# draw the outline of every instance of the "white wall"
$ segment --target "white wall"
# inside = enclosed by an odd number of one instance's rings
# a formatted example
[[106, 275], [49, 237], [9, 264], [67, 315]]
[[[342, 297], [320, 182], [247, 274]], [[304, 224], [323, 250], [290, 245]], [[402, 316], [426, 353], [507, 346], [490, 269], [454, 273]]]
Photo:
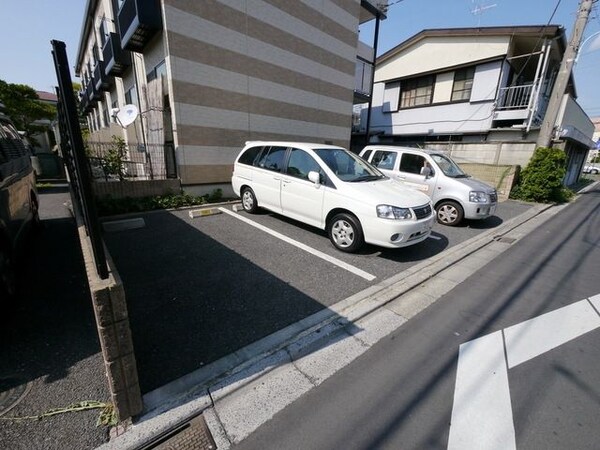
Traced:
[[470, 36], [468, 37], [428, 37], [413, 46], [405, 49], [393, 58], [380, 64], [376, 70], [375, 81], [379, 82], [434, 71], [441, 71], [445, 68], [467, 64], [473, 61], [478, 61], [506, 55], [508, 50], [510, 37], [504, 36]]
[[571, 126], [579, 130], [591, 139], [593, 137], [595, 130], [594, 124], [580, 106], [569, 94], [565, 94], [557, 117], [556, 125], [563, 128], [569, 126]]
[[438, 74], [435, 81], [433, 103], [427, 106], [397, 110], [402, 82], [376, 83], [374, 89], [372, 107], [371, 127], [373, 131], [384, 131], [386, 135], [409, 134], [445, 134], [486, 132], [491, 127], [494, 101], [498, 88], [502, 64], [502, 60], [478, 65], [475, 71], [470, 102], [458, 102], [450, 103], [454, 76], [453, 71]]

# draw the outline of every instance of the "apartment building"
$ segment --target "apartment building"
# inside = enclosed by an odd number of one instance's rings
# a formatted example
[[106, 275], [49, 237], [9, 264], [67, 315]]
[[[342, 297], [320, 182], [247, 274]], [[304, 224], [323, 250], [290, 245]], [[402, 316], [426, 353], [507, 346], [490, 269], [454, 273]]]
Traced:
[[[76, 74], [82, 79], [81, 106], [91, 130], [90, 145], [110, 142], [113, 135], [123, 137], [128, 145], [128, 157], [141, 176], [160, 173], [170, 177], [178, 176], [187, 193], [206, 193], [217, 186], [228, 190], [234, 158], [247, 140], [294, 140], [349, 145], [355, 98], [369, 97], [374, 52], [358, 40], [359, 23], [383, 19], [387, 2], [359, 0], [88, 0], [76, 61]], [[132, 124], [123, 129], [115, 114], [131, 103], [141, 112]]]

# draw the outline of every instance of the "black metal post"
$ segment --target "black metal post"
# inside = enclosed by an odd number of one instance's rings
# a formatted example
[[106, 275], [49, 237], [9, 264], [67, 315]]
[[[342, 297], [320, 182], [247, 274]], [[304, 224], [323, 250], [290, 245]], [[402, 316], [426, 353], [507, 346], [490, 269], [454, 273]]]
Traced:
[[92, 191], [90, 171], [89, 167], [85, 160], [84, 145], [79, 124], [66, 51], [65, 42], [52, 40], [52, 51], [60, 93], [59, 100], [64, 115], [68, 141], [68, 149], [72, 152], [77, 178], [71, 181], [78, 183], [82, 210], [88, 235], [90, 239], [97, 272], [101, 279], [108, 279], [108, 271], [103, 243], [101, 236], [96, 207]]
[[374, 35], [374, 48], [372, 66], [372, 72], [370, 84], [370, 94], [368, 103], [368, 107], [366, 129], [366, 140], [365, 144], [368, 145], [370, 138], [370, 127], [372, 108], [372, 102], [374, 83], [375, 73], [377, 54], [378, 43], [379, 37], [380, 15], [379, 12], [376, 16], [376, 19]]

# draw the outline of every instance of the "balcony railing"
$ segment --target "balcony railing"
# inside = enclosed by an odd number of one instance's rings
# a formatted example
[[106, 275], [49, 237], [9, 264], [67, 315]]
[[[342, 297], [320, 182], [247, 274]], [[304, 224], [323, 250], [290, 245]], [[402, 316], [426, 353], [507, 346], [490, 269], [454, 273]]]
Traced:
[[103, 48], [103, 57], [105, 65], [105, 74], [109, 76], [121, 76], [131, 65], [131, 56], [130, 52], [122, 49], [120, 37], [118, 33], [110, 33], [106, 42]]
[[525, 109], [529, 108], [534, 86], [533, 82], [532, 84], [513, 86], [501, 88], [496, 110], [506, 110]]
[[107, 76], [105, 72], [104, 65], [104, 61], [97, 61], [96, 65], [93, 72], [93, 78], [95, 85], [95, 90], [99, 92], [102, 91], [108, 91], [110, 88], [112, 77]]
[[162, 21], [160, 4], [160, 0], [125, 0], [122, 5], [118, 13], [118, 21], [122, 46], [124, 49], [137, 52], [142, 52], [145, 46], [155, 34], [158, 31], [162, 28]]
[[373, 74], [373, 65], [357, 57], [356, 63], [355, 74], [355, 85], [354, 89], [355, 93], [363, 96], [370, 97], [371, 93], [371, 85]]
[[92, 78], [89, 82], [86, 88], [86, 94], [88, 99], [89, 105], [90, 107], [94, 103], [98, 101], [101, 97], [100, 93], [96, 88], [96, 81], [92, 76]]

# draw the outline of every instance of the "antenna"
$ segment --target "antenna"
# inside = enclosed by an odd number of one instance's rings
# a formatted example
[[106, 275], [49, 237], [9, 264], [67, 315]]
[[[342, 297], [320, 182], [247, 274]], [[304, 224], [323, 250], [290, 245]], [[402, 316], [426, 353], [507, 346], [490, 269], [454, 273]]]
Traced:
[[116, 114], [116, 118], [120, 125], [125, 128], [129, 125], [135, 121], [139, 114], [138, 108], [132, 104], [127, 104], [120, 110]]
[[471, 2], [473, 6], [471, 10], [470, 11], [472, 15], [477, 16], [478, 16], [478, 28], [481, 24], [481, 16], [482, 16], [484, 12], [497, 6], [497, 4], [485, 5], [482, 3], [477, 3], [473, 0]]

